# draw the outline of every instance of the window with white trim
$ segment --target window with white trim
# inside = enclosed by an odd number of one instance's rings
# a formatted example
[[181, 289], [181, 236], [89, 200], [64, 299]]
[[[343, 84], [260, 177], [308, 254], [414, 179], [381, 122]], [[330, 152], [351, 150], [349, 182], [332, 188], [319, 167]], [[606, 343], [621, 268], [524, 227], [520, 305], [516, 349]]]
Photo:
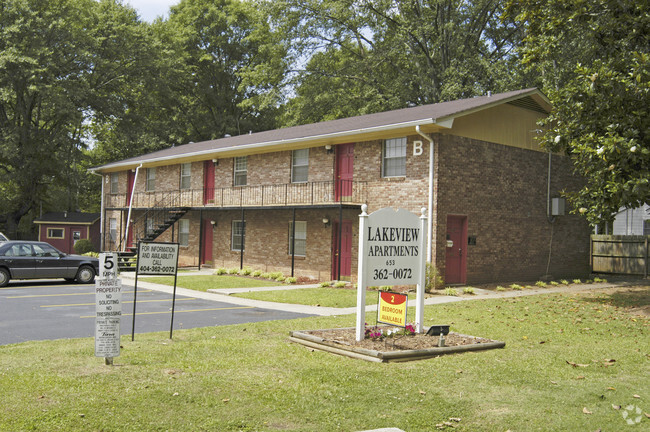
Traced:
[[110, 193], [113, 194], [117, 194], [119, 190], [119, 174], [117, 173], [111, 173], [110, 176]]
[[180, 167], [180, 189], [190, 189], [191, 187], [191, 163], [183, 163]]
[[185, 246], [185, 247], [189, 245], [190, 223], [191, 222], [187, 219], [180, 219], [179, 222], [179, 242], [180, 246]]
[[117, 219], [115, 218], [110, 218], [109, 221], [109, 235], [110, 239], [113, 243], [117, 241]]
[[235, 186], [245, 186], [247, 183], [247, 156], [242, 156], [240, 157], [234, 157], [233, 184]]
[[146, 171], [146, 191], [149, 192], [155, 191], [156, 169], [157, 168], [147, 168]]
[[65, 232], [63, 228], [48, 228], [47, 231], [47, 238], [50, 239], [62, 239], [64, 238], [64, 234]]
[[291, 183], [304, 183], [308, 181], [309, 150], [310, 149], [301, 149], [292, 151], [292, 160]]
[[406, 156], [407, 142], [406, 137], [402, 137], [402, 138], [388, 139], [384, 141], [382, 155], [382, 177], [398, 177], [406, 175]]
[[289, 231], [288, 235], [289, 241], [288, 254], [291, 255], [293, 250], [292, 246], [295, 244], [295, 252], [295, 256], [306, 256], [306, 229], [307, 221], [295, 221], [295, 243], [293, 242], [293, 222], [289, 222]]
[[236, 251], [242, 251], [242, 245], [244, 245], [244, 251], [245, 249], [245, 221], [237, 220], [232, 220], [231, 250]]

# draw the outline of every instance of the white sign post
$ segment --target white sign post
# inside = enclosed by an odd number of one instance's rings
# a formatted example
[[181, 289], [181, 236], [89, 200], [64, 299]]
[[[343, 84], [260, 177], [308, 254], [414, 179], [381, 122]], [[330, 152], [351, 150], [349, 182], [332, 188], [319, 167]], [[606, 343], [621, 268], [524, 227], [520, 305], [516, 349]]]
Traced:
[[426, 256], [426, 219], [424, 207], [420, 217], [403, 209], [384, 208], [367, 215], [367, 205], [363, 204], [359, 224], [359, 250], [356, 340], [361, 341], [365, 336], [365, 290], [368, 285], [402, 285], [417, 284], [416, 313], [416, 332], [421, 333], [423, 329], [423, 317]]
[[112, 253], [101, 253], [99, 259], [100, 261], [99, 274], [95, 282], [96, 295], [95, 356], [105, 358], [105, 363], [108, 365], [112, 364], [113, 358], [120, 355], [120, 331], [122, 286], [121, 281], [117, 276], [116, 254]]

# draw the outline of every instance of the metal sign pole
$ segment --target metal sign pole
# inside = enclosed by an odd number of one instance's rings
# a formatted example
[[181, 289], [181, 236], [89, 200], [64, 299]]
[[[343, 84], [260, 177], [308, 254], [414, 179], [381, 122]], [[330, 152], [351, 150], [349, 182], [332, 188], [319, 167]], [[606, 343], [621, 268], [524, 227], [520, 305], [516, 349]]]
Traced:
[[177, 279], [178, 257], [178, 253], [176, 253], [176, 266], [174, 276], [174, 286], [173, 290], [172, 309], [171, 317], [170, 330], [170, 339], [172, 339], [173, 333], [173, 326], [175, 307], [176, 290], [177, 286]]
[[136, 308], [137, 292], [138, 282], [139, 266], [140, 256], [141, 242], [138, 242], [138, 255], [136, 261], [136, 271], [134, 287], [133, 313], [132, 314], [132, 341], [134, 341], [135, 326], [136, 314]]

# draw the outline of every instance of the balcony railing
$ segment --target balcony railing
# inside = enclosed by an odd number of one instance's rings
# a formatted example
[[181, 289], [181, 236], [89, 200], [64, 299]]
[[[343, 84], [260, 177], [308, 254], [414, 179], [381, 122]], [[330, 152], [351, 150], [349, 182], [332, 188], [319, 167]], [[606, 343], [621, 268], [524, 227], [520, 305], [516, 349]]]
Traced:
[[[138, 192], [133, 194], [133, 208], [150, 208], [171, 195], [175, 197], [174, 201], [175, 206], [190, 207], [224, 208], [233, 207], [249, 207], [311, 205], [344, 204], [362, 204], [366, 202], [366, 188], [367, 182], [343, 180], [333, 181], [230, 187], [225, 187], [209, 189], [189, 189], [172, 191]], [[124, 208], [129, 206], [128, 196], [124, 194], [108, 194], [105, 203], [106, 208]]]

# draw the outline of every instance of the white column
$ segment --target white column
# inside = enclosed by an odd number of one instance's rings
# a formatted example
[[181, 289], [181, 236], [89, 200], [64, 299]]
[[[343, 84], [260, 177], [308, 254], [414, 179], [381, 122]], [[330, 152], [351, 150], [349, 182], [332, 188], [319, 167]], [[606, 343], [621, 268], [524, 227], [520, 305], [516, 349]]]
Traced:
[[367, 243], [365, 237], [366, 226], [368, 217], [367, 210], [367, 205], [364, 203], [361, 207], [362, 212], [359, 216], [359, 245], [358, 266], [357, 289], [357, 308], [356, 331], [356, 341], [362, 341], [365, 337], [365, 319], [366, 309], [365, 305], [366, 283], [366, 255]]
[[426, 268], [427, 256], [424, 252], [428, 242], [427, 228], [428, 224], [427, 223], [428, 219], [426, 215], [427, 208], [421, 208], [420, 224], [421, 234], [419, 268], [420, 268], [419, 281], [417, 285], [416, 304], [416, 314], [415, 325], [417, 334], [423, 332], [424, 293], [426, 282]]

